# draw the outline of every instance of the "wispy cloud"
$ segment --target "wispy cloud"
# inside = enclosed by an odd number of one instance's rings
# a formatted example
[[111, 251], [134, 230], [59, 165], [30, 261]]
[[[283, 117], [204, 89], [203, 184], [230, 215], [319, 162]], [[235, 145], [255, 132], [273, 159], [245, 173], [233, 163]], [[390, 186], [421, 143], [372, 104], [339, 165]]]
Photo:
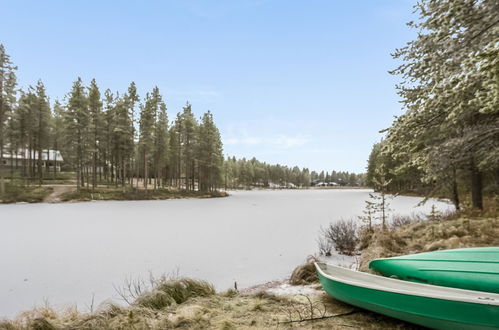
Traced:
[[177, 100], [181, 100], [184, 103], [186, 99], [192, 103], [201, 102], [199, 101], [206, 102], [214, 101], [223, 96], [223, 94], [221, 91], [213, 89], [198, 89], [188, 90], [168, 89], [166, 92], [166, 96], [169, 98], [173, 98]]
[[252, 7], [258, 6], [267, 1], [265, 0], [247, 0], [227, 1], [223, 1], [209, 2], [202, 0], [186, 0], [182, 2], [185, 7], [188, 10], [194, 15], [200, 17], [208, 19], [219, 19], [232, 13], [244, 11]]
[[224, 140], [224, 144], [231, 145], [249, 145], [253, 146], [258, 145], [266, 145], [278, 147], [283, 148], [291, 148], [300, 147], [308, 143], [311, 140], [307, 137], [303, 136], [288, 136], [283, 134], [271, 137], [256, 137], [252, 136], [238, 137], [231, 137]]
[[197, 92], [200, 96], [213, 97], [217, 97], [221, 95], [222, 94], [218, 91], [212, 90], [201, 90]]

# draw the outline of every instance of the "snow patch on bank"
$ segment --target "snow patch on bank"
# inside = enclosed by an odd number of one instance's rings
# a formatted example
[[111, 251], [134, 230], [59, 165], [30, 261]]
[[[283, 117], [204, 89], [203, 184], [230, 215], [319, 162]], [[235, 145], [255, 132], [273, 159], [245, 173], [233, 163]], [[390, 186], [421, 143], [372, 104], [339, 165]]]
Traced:
[[361, 257], [357, 255], [349, 256], [341, 254], [335, 251], [333, 251], [331, 256], [323, 257], [319, 257], [318, 259], [322, 262], [333, 265], [350, 269], [357, 270], [358, 270], [359, 262], [359, 257]]
[[[307, 285], [291, 285], [287, 279], [283, 281], [272, 281], [241, 290], [241, 293], [246, 295], [253, 294], [260, 292], [265, 292], [279, 296], [317, 294], [322, 292], [322, 289], [319, 283]], [[359, 262], [359, 255], [350, 256], [344, 255], [337, 252], [333, 251], [331, 256], [323, 257], [316, 257], [319, 261], [333, 265], [350, 269], [358, 270]]]
[[317, 287], [317, 285], [301, 285], [295, 286], [290, 284], [286, 282], [284, 282], [279, 285], [279, 286], [265, 290], [269, 293], [276, 295], [285, 295], [314, 294], [318, 292]]

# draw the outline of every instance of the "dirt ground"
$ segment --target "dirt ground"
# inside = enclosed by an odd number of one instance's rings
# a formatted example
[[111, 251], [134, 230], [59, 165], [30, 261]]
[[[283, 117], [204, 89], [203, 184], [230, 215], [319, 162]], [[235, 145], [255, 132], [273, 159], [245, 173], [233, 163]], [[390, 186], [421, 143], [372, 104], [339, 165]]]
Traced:
[[63, 194], [71, 192], [76, 190], [76, 186], [74, 185], [64, 185], [60, 184], [62, 185], [46, 185], [53, 188], [53, 192], [46, 197], [43, 201], [43, 202], [48, 203], [56, 203], [61, 202], [61, 197]]

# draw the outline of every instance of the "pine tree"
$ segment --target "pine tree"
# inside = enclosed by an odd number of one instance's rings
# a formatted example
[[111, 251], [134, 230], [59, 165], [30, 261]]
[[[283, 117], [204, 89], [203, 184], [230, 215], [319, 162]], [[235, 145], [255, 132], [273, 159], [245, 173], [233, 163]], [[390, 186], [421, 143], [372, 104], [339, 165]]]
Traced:
[[218, 187], [221, 181], [223, 160], [222, 144], [220, 134], [214, 123], [212, 113], [209, 111], [203, 115], [198, 130], [198, 143], [196, 155], [197, 156], [199, 172], [198, 177], [198, 182], [199, 190], [204, 191], [213, 191]]
[[169, 131], [169, 155], [170, 179], [171, 185], [175, 185], [179, 189], [181, 185], [181, 155], [182, 151], [181, 142], [181, 131], [182, 121], [181, 117], [179, 113], [177, 113], [176, 119], [173, 124]]
[[[34, 111], [33, 111], [36, 117], [35, 138], [35, 144], [37, 153], [37, 170], [38, 182], [40, 186], [43, 182], [43, 152], [48, 149], [49, 145], [49, 125], [51, 118], [50, 106], [43, 83], [39, 80], [36, 87], [36, 102]], [[47, 159], [48, 161], [48, 154]]]
[[363, 212], [365, 214], [362, 216], [357, 217], [368, 226], [367, 227], [367, 228], [369, 232], [372, 232], [372, 225], [374, 218], [375, 220], [376, 208], [376, 204], [373, 200], [376, 198], [373, 194], [369, 194], [369, 196], [371, 200], [366, 200], [365, 203], [365, 208]]
[[121, 182], [121, 184], [124, 188], [126, 181], [128, 164], [134, 153], [133, 122], [130, 111], [130, 102], [127, 93], [121, 97], [116, 97], [113, 110], [113, 135], [112, 139], [113, 143], [113, 160], [115, 172], [115, 184], [118, 184], [118, 177]]
[[10, 57], [6, 52], [3, 44], [0, 44], [0, 196], [3, 196], [5, 192], [5, 187], [3, 169], [3, 163], [4, 165], [3, 157], [5, 144], [6, 128], [6, 123], [10, 115], [11, 116], [16, 99], [15, 97], [16, 91], [15, 89], [17, 80], [16, 81], [15, 71], [18, 68], [11, 63]]
[[21, 91], [18, 104], [18, 108], [13, 118], [15, 122], [16, 132], [17, 148], [22, 152], [24, 156], [22, 160], [22, 169], [21, 173], [25, 184], [29, 183], [29, 177], [31, 177], [31, 172], [30, 162], [26, 156], [31, 157], [31, 143], [30, 145], [33, 123], [31, 112], [33, 107], [35, 96], [30, 87], [27, 92]]
[[54, 150], [54, 157], [53, 162], [54, 166], [53, 171], [54, 180], [57, 172], [56, 163], [57, 152], [61, 151], [61, 154], [64, 154], [65, 150], [61, 150], [64, 144], [62, 143], [64, 136], [65, 129], [64, 124], [64, 108], [57, 99], [53, 107], [51, 131], [52, 131], [52, 147]]
[[101, 151], [103, 156], [104, 174], [105, 179], [108, 183], [114, 181], [114, 172], [113, 149], [114, 144], [113, 137], [114, 127], [115, 123], [114, 120], [115, 116], [114, 111], [114, 96], [112, 92], [108, 89], [104, 92], [105, 110], [103, 114], [104, 120], [104, 127], [102, 128], [103, 134], [102, 138]]
[[90, 123], [90, 115], [88, 109], [88, 99], [81, 78], [78, 77], [74, 83], [71, 91], [68, 96], [68, 101], [66, 115], [67, 139], [66, 141], [72, 145], [67, 147], [72, 153], [76, 164], [77, 182], [77, 190], [80, 191], [80, 189], [84, 184], [84, 169], [88, 146], [88, 131]]
[[162, 101], [160, 95], [159, 100], [159, 104], [158, 111], [156, 115], [156, 121], [154, 127], [154, 152], [153, 159], [154, 157], [155, 177], [155, 188], [158, 188], [160, 186], [164, 186], [164, 179], [166, 176], [166, 171], [168, 151], [168, 124], [167, 109], [166, 104]]
[[[132, 81], [128, 87], [127, 100], [127, 104], [129, 111], [129, 115], [132, 121], [131, 133], [133, 144], [133, 149], [131, 153], [131, 159], [129, 160], [130, 166], [130, 183], [133, 188], [133, 178], [134, 172], [137, 176], [137, 186], [138, 184], [139, 168], [137, 163], [138, 155], [138, 151], [135, 142], [137, 138], [136, 125], [135, 111], [136, 103], [139, 103], [140, 98], [137, 92], [136, 84]], [[135, 170], [133, 169], [135, 165]]]
[[95, 189], [97, 184], [97, 167], [99, 164], [99, 144], [101, 139], [101, 135], [103, 123], [102, 116], [102, 108], [103, 104], [101, 100], [101, 95], [95, 79], [93, 79], [88, 90], [88, 105], [90, 120], [89, 124], [90, 126], [91, 141], [92, 163], [92, 188]]
[[195, 186], [195, 153], [197, 140], [196, 139], [197, 126], [198, 124], [192, 112], [191, 104], [187, 102], [186, 106], [184, 107], [181, 116], [180, 136], [181, 152], [181, 157], [185, 178], [185, 190], [194, 190]]
[[[416, 169], [422, 169], [422, 179], [438, 189], [450, 187], [453, 195], [457, 194], [455, 179], [457, 173], [467, 182], [473, 206], [479, 209], [483, 207], [482, 199], [484, 175], [497, 173], [499, 161], [499, 94], [497, 90], [499, 47], [498, 40], [499, 26], [497, 20], [499, 9], [497, 1], [490, 0], [478, 1], [468, 0], [442, 1], [422, 0], [415, 6], [420, 15], [420, 22], [408, 24], [419, 31], [417, 38], [395, 52], [394, 57], [405, 62], [391, 73], [401, 75], [403, 81], [398, 86], [406, 112], [394, 121], [388, 132], [386, 151], [398, 162], [396, 173], [402, 173]], [[453, 200], [460, 201], [455, 195]]]
[[147, 190], [149, 178], [150, 180], [151, 155], [154, 139], [154, 126], [156, 119], [155, 118], [159, 104], [159, 90], [156, 86], [151, 94], [147, 93], [144, 105], [141, 107], [140, 120], [140, 132], [139, 149], [142, 155], [143, 174], [144, 182], [144, 188]]

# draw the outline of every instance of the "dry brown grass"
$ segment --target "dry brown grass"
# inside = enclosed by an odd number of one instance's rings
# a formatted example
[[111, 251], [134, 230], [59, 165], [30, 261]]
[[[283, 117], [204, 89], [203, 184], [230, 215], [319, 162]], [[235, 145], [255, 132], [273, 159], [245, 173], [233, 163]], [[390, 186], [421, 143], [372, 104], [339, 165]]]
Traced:
[[342, 329], [346, 327], [356, 327], [370, 329], [407, 328], [407, 324], [397, 320], [380, 316], [376, 314], [362, 311], [357, 311], [353, 307], [335, 300], [318, 290], [318, 293], [307, 297], [313, 302], [324, 306], [327, 315], [340, 314], [355, 310], [354, 314], [321, 320], [292, 323], [279, 323], [289, 321], [290, 310], [301, 309], [306, 310], [309, 303], [307, 298], [302, 296], [289, 296], [285, 297], [277, 296], [264, 292], [252, 295], [228, 294], [216, 294], [208, 296], [191, 297], [179, 304], [167, 306], [160, 309], [143, 307], [135, 305], [124, 307], [111, 304], [102, 306], [96, 311], [92, 313], [79, 313], [74, 308], [63, 311], [57, 311], [48, 307], [38, 308], [22, 314], [14, 320], [0, 321], [0, 330], [16, 330], [95, 329], [231, 329]]
[[313, 256], [309, 256], [306, 263], [298, 266], [294, 269], [290, 277], [289, 282], [292, 285], [305, 285], [317, 283], [319, 282], [314, 263], [320, 260]]
[[368, 265], [371, 260], [378, 258], [382, 258], [415, 253], [458, 248], [472, 247], [495, 246], [499, 245], [499, 217], [476, 218], [472, 219], [464, 216], [456, 218], [450, 216], [446, 219], [438, 221], [424, 221], [412, 223], [401, 227], [384, 231], [378, 228], [375, 229], [368, 244], [364, 247], [360, 261], [360, 271], [369, 271]]

